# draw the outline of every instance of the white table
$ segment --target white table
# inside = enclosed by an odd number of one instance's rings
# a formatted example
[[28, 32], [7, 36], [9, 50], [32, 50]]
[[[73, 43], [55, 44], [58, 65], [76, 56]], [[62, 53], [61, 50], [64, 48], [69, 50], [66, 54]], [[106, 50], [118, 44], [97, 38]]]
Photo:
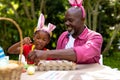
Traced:
[[[90, 72], [94, 71], [101, 70], [105, 68], [104, 66], [96, 63], [94, 64], [83, 64], [77, 65], [77, 69], [76, 70], [66, 71], [67, 73], [63, 78], [62, 80], [69, 80], [70, 77], [74, 75], [78, 76], [77, 75], [77, 74], [81, 75], [79, 74], [85, 74], [83, 73], [88, 72], [92, 71]], [[21, 80], [36, 80], [37, 77], [45, 73], [47, 71], [37, 71], [37, 73], [36, 71], [34, 75], [29, 75], [26, 73], [22, 73], [21, 78]]]

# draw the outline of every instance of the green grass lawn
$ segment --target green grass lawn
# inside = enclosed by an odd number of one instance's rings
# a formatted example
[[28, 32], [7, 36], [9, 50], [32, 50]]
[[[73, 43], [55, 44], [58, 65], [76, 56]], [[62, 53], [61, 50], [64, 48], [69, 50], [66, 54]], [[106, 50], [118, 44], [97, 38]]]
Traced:
[[103, 64], [109, 66], [113, 68], [118, 68], [120, 71], [120, 52], [117, 52], [113, 53], [113, 54], [109, 56], [106, 56], [102, 55], [104, 56], [103, 59]]

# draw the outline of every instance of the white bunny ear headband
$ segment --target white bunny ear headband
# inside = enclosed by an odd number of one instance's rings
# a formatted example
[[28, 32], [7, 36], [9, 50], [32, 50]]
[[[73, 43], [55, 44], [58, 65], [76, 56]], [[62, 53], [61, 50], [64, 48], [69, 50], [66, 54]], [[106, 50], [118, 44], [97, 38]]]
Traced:
[[56, 27], [56, 26], [50, 23], [49, 22], [48, 27], [45, 27], [44, 25], [45, 19], [43, 14], [41, 12], [39, 19], [38, 18], [38, 23], [35, 31], [42, 30], [47, 32], [51, 35], [49, 36], [52, 36], [52, 32]]

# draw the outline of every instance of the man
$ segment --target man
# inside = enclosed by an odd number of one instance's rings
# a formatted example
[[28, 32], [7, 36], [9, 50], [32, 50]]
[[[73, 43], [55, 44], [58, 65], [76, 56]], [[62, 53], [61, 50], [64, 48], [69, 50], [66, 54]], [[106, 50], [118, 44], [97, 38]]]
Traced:
[[30, 60], [35, 61], [33, 62], [38, 63], [39, 60], [45, 59], [49, 57], [51, 58], [60, 59], [68, 60], [73, 61], [79, 64], [84, 63], [84, 64], [93, 63], [99, 63], [99, 62], [101, 51], [102, 41], [103, 43], [102, 36], [100, 34], [87, 28], [88, 27], [84, 24], [85, 18], [83, 8], [79, 7], [80, 6], [76, 7], [77, 6], [73, 7], [72, 7], [67, 10], [65, 14], [65, 24], [67, 27], [67, 31], [63, 32], [60, 36], [58, 40], [56, 50], [43, 51], [39, 50], [35, 50], [30, 53], [28, 57], [29, 59]]

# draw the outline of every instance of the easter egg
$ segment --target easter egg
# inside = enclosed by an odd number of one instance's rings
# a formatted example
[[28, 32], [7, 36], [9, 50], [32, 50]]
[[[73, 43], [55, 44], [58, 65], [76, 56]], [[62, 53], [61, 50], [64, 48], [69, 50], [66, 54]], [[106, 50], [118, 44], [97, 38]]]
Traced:
[[29, 66], [27, 70], [27, 72], [29, 75], [33, 75], [35, 72], [35, 67], [33, 66]]

